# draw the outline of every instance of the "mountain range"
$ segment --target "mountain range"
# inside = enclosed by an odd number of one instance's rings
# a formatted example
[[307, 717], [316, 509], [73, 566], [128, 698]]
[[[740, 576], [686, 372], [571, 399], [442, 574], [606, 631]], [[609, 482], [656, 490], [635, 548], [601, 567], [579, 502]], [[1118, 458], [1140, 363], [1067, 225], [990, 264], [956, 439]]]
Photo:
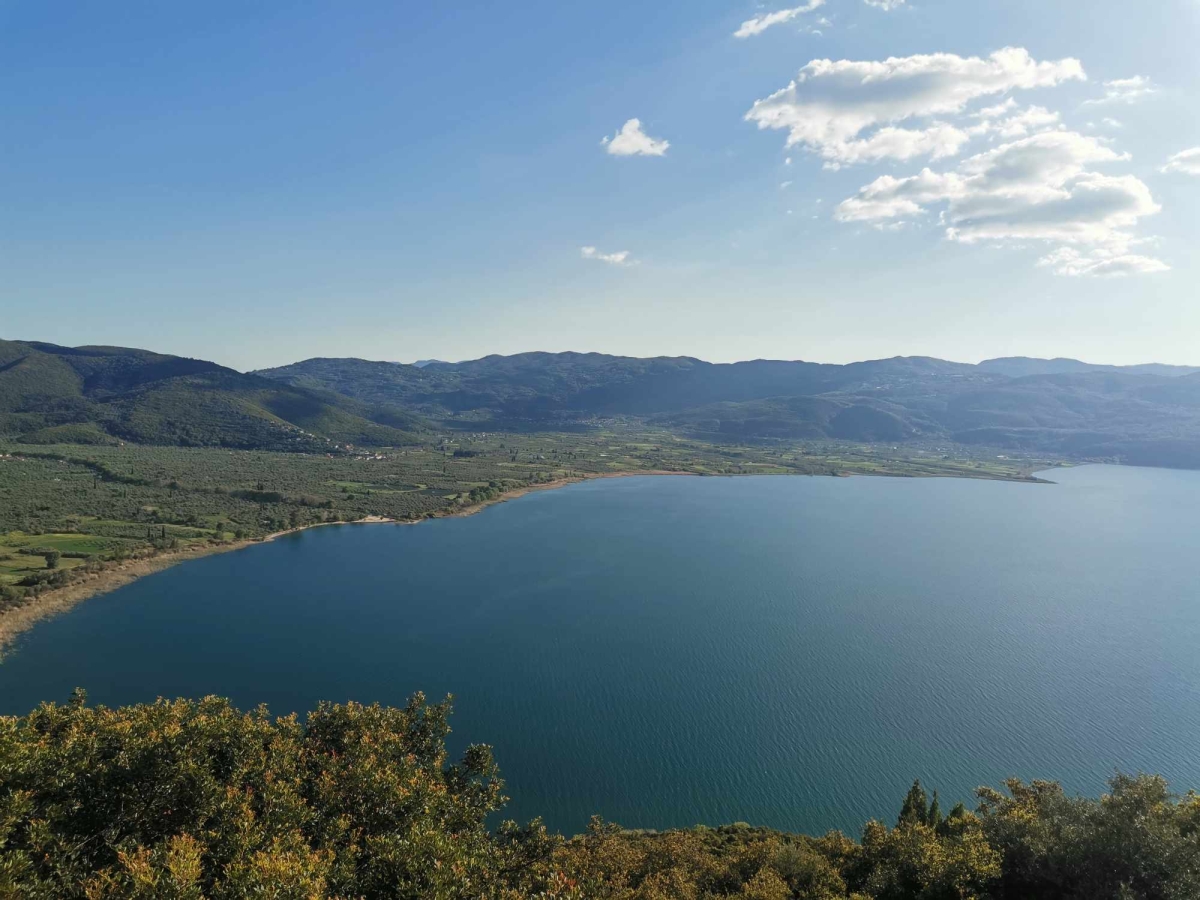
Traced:
[[633, 418], [699, 438], [714, 440], [819, 440], [956, 442], [1080, 457], [1118, 457], [1145, 464], [1200, 466], [1200, 368], [1151, 365], [1124, 368], [1092, 365], [1072, 360], [998, 359], [975, 365], [919, 357], [897, 358], [840, 365], [761, 360], [720, 365], [686, 357], [634, 358], [574, 353], [531, 353], [454, 363], [431, 362], [419, 367], [351, 359], [314, 359], [256, 373], [295, 387], [333, 392], [369, 403], [399, 406], [446, 427], [501, 429], [570, 428], [602, 418]]
[[1137, 464], [1200, 467], [1200, 368], [1151, 365], [1128, 367], [1102, 366], [1064, 359], [1005, 358], [972, 365], [922, 357], [904, 357], [840, 365], [762, 360], [719, 365], [688, 357], [629, 358], [593, 353], [529, 353], [452, 363], [424, 359], [420, 365], [320, 358], [246, 374], [209, 362], [115, 347], [68, 348], [35, 341], [0, 341], [0, 434], [28, 442], [107, 441], [303, 450], [326, 449], [330, 443], [393, 446], [431, 439], [434, 433], [452, 430], [577, 430], [617, 419], [711, 441], [821, 441], [960, 443], [1082, 458], [1118, 458]]
[[120, 440], [149, 444], [291, 450], [322, 450], [331, 442], [395, 445], [412, 442], [420, 420], [397, 409], [377, 409], [348, 397], [294, 387], [280, 381], [241, 373], [214, 363], [133, 349], [96, 346], [69, 348], [43, 342], [0, 341], [0, 433], [32, 443], [109, 443]]

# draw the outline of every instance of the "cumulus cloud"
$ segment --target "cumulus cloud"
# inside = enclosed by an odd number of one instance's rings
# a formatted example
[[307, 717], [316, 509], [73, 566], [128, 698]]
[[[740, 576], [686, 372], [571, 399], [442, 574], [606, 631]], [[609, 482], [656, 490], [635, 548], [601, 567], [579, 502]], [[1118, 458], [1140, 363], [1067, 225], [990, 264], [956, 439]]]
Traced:
[[593, 260], [616, 266], [622, 267], [632, 265], [634, 261], [631, 259], [631, 255], [629, 251], [623, 251], [611, 253], [603, 253], [593, 246], [585, 246], [581, 248], [581, 255], [583, 259]]
[[641, 122], [637, 117], [628, 120], [614, 137], [605, 137], [601, 143], [610, 155], [619, 156], [664, 156], [670, 145], [669, 141], [652, 138], [643, 131]]
[[1169, 158], [1166, 164], [1160, 170], [1165, 173], [1176, 172], [1200, 176], [1200, 147], [1195, 147], [1176, 154]]
[[[1087, 78], [1078, 59], [1036, 62], [1023, 48], [1005, 48], [985, 58], [940, 54], [922, 55], [878, 61], [812, 60], [786, 88], [756, 102], [744, 118], [761, 128], [787, 131], [787, 146], [804, 146], [834, 165], [922, 156], [937, 158], [954, 155], [970, 140], [970, 133], [937, 118], [961, 114], [973, 100], [1014, 90], [1050, 87], [1066, 81]], [[916, 127], [899, 127], [903, 122], [926, 119]]]
[[891, 11], [899, 8], [905, 4], [906, 0], [863, 0], [867, 5], [887, 11]]
[[1129, 78], [1108, 81], [1104, 82], [1105, 92], [1104, 96], [1085, 101], [1084, 105], [1089, 106], [1113, 104], [1131, 104], [1158, 92], [1159, 88], [1149, 79], [1143, 76], [1136, 76]]
[[892, 222], [930, 213], [930, 207], [942, 206], [940, 216], [947, 238], [961, 243], [1039, 241], [1057, 245], [1044, 262], [1064, 275], [1112, 275], [1166, 270], [1166, 263], [1130, 252], [1137, 240], [1131, 232], [1141, 219], [1161, 211], [1147, 186], [1133, 175], [1113, 176], [1090, 170], [1093, 165], [1130, 159], [1093, 137], [1065, 131], [1049, 131], [1007, 143], [964, 160], [954, 171], [938, 173], [927, 168], [912, 177], [882, 176], [839, 205], [834, 216], [842, 222]]
[[787, 23], [824, 5], [827, 0], [810, 0], [806, 4], [792, 8], [781, 10], [764, 15], [755, 17], [744, 22], [733, 35], [738, 38], [746, 38], [757, 35], [776, 25]]

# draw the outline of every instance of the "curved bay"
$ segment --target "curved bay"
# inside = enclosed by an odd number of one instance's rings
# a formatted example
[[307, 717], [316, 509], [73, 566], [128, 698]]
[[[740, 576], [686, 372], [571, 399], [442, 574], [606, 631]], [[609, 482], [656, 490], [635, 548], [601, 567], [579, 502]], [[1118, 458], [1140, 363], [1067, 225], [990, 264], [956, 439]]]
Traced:
[[454, 745], [481, 740], [495, 745], [518, 819], [541, 815], [556, 829], [578, 831], [592, 812], [634, 828], [749, 822], [812, 832], [838, 827], [854, 832], [871, 816], [891, 818], [914, 776], [941, 791], [944, 807], [1008, 776], [1053, 778], [1093, 795], [1114, 770], [1162, 772], [1179, 788], [1200, 787], [1200, 653], [1198, 473], [1094, 466], [1054, 472], [1055, 486], [948, 480], [788, 478], [634, 478], [593, 482], [525, 497], [469, 517], [402, 526], [320, 528], [241, 552], [194, 560], [91, 601], [31, 632], [0, 668], [0, 713], [17, 714], [83, 685], [94, 702], [117, 704], [216, 693], [247, 707], [264, 701], [277, 713], [308, 709], [320, 699], [399, 703], [415, 690], [457, 696]]

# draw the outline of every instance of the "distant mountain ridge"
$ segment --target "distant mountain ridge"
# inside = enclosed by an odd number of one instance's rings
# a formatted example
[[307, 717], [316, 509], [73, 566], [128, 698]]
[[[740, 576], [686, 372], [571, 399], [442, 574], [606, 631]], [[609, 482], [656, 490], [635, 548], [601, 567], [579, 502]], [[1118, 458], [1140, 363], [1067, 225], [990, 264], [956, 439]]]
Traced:
[[1200, 369], [1154, 365], [1130, 367], [1096, 366], [1071, 360], [998, 359], [975, 365], [922, 357], [901, 357], [842, 365], [763, 360], [718, 365], [689, 357], [638, 358], [567, 352], [492, 356], [460, 363], [431, 363], [421, 368], [353, 359], [315, 359], [256, 373], [298, 387], [334, 391], [369, 403], [388, 403], [408, 409], [452, 428], [545, 429], [573, 426], [610, 417], [633, 417], [696, 437], [724, 440], [821, 440], [955, 442], [1088, 457], [1117, 457], [1146, 464], [1200, 466]]
[[978, 365], [983, 370], [1016, 377], [1035, 375], [1092, 373], [1099, 372], [1180, 377], [1200, 373], [1200, 367], [1163, 365], [1156, 363], [1126, 366], [1098, 365], [1067, 358], [1045, 359], [1022, 357], [1009, 357], [986, 360]]
[[1200, 468], [1200, 369], [1152, 364], [1132, 367], [1096, 366], [1072, 360], [997, 359], [974, 365], [923, 357], [900, 357], [841, 365], [768, 360], [715, 364], [689, 357], [634, 358], [592, 353], [529, 353], [450, 363], [429, 360], [421, 366], [356, 359], [318, 358], [260, 372], [242, 373], [210, 362], [118, 347], [65, 347], [34, 341], [0, 341], [0, 437], [39, 443], [131, 441], [141, 443], [320, 451], [335, 443], [390, 447], [433, 438], [438, 430], [574, 430], [619, 420], [712, 441], [821, 441], [958, 443], [1086, 458], [1117, 458], [1136, 463]]

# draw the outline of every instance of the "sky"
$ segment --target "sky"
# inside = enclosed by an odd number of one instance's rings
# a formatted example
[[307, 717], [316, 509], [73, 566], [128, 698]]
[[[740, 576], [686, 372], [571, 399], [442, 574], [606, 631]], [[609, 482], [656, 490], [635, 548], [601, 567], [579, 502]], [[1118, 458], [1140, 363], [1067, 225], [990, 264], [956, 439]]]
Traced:
[[316, 356], [454, 360], [535, 350], [693, 356], [714, 361], [766, 358], [836, 362], [922, 354], [969, 362], [1004, 355], [1069, 356], [1095, 362], [1200, 364], [1200, 58], [1200, 0], [802, 0], [687, 0], [493, 3], [297, 2], [0, 2], [0, 338], [144, 347], [252, 370]]

